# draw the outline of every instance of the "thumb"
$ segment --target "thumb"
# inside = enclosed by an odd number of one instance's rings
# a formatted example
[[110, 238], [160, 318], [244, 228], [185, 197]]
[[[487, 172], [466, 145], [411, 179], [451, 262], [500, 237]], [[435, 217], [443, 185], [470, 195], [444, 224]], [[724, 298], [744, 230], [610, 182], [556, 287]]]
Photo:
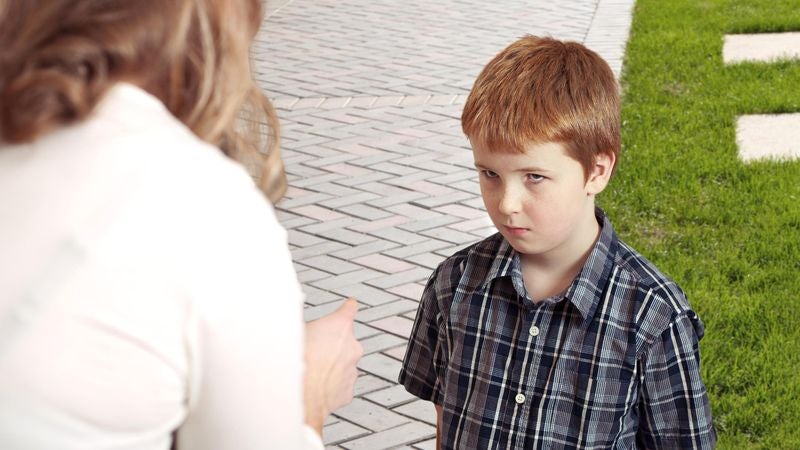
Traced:
[[358, 310], [358, 304], [355, 299], [349, 298], [343, 302], [341, 306], [336, 310], [335, 314], [340, 317], [349, 321], [354, 320]]

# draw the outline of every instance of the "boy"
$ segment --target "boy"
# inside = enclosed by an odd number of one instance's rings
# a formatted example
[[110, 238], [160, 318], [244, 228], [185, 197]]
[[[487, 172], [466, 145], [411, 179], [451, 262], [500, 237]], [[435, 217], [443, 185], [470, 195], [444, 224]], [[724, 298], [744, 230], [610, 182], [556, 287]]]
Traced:
[[498, 233], [453, 255], [438, 266], [425, 287], [399, 379], [409, 392], [435, 404], [438, 419], [437, 442], [440, 449], [713, 448], [716, 440], [706, 392], [700, 376], [698, 345], [704, 327], [677, 285], [618, 238], [603, 211], [595, 207], [595, 197], [607, 186], [619, 154], [619, 101], [616, 80], [604, 60], [580, 44], [527, 36], [510, 45], [487, 65], [477, 79], [462, 113], [462, 127], [472, 146], [484, 203]]

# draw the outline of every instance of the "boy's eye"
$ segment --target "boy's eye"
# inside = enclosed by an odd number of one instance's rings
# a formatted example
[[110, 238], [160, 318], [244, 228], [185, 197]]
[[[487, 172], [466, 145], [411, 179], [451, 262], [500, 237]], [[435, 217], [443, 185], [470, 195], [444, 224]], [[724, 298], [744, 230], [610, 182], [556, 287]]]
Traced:
[[528, 173], [530, 174], [526, 174], [527, 179], [532, 182], [537, 183], [542, 181], [546, 178], [545, 177], [538, 174], [532, 173]]
[[482, 175], [487, 178], [495, 178], [498, 176], [497, 175], [494, 171], [484, 169], [480, 171], [481, 175]]

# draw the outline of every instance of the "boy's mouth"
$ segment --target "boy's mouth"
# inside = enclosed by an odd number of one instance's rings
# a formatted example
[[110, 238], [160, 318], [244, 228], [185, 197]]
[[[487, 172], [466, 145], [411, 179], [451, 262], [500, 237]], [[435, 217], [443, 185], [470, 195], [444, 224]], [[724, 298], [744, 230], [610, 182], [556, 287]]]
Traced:
[[514, 236], [520, 236], [526, 233], [528, 230], [527, 228], [508, 226], [510, 225], [504, 225], [505, 230], [510, 234]]

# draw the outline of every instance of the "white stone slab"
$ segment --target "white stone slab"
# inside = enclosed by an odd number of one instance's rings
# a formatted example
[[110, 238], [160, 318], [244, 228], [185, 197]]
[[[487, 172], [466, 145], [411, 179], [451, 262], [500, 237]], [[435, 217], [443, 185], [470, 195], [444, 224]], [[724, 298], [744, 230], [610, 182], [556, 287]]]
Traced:
[[742, 34], [726, 35], [724, 39], [723, 52], [723, 60], [726, 64], [737, 63], [747, 61], [770, 62], [788, 59], [800, 59], [800, 32], [787, 32], [782, 33]]
[[754, 160], [765, 159], [783, 160], [800, 158], [800, 112], [790, 114], [760, 115], [747, 115], [741, 116], [737, 119], [736, 134], [736, 140], [739, 147], [739, 156], [745, 162]]

